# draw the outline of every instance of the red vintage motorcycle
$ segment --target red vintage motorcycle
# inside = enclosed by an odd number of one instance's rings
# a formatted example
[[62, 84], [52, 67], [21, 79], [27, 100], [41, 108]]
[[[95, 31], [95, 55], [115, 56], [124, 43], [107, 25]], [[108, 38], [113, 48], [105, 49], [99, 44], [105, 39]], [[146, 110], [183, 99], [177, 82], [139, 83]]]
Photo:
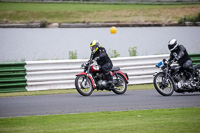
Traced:
[[81, 95], [86, 96], [90, 96], [95, 89], [100, 90], [105, 90], [112, 91], [116, 94], [123, 94], [125, 93], [127, 89], [128, 79], [129, 79], [127, 74], [122, 72], [121, 72], [119, 67], [116, 67], [112, 68], [110, 72], [113, 77], [113, 85], [115, 86], [111, 87], [107, 82], [107, 80], [105, 76], [101, 70], [100, 66], [98, 65], [93, 64], [93, 63], [92, 59], [93, 55], [91, 52], [90, 60], [87, 62], [82, 64], [81, 67], [83, 70], [84, 68], [84, 72], [79, 73], [76, 75], [75, 84], [77, 90]]

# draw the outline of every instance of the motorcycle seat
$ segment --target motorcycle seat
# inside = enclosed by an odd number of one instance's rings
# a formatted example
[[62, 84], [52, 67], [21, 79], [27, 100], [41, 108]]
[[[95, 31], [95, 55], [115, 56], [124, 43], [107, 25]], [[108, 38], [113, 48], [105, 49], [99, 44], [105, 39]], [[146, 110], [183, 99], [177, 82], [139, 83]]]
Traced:
[[113, 71], [119, 71], [121, 69], [118, 67], [114, 67], [110, 70]]

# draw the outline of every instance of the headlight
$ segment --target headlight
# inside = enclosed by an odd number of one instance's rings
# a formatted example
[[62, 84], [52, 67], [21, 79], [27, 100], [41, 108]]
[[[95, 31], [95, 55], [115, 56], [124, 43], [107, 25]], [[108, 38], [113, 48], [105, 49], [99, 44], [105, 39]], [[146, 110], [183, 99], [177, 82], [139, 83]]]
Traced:
[[100, 70], [100, 66], [98, 65], [93, 65], [94, 70]]

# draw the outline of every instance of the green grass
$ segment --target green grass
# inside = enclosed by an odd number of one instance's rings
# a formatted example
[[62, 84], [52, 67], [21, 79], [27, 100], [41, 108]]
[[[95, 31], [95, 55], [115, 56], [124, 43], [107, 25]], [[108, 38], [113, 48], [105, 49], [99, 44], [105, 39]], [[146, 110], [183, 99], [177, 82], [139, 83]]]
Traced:
[[192, 16], [186, 16], [182, 18], [179, 19], [179, 24], [184, 24], [184, 22], [193, 22], [195, 25], [196, 22], [200, 22], [200, 13], [197, 14]]
[[[41, 95], [45, 95], [60, 94], [64, 94], [79, 93], [75, 90], [77, 89], [62, 89], [60, 90], [51, 90], [37, 91], [21, 92], [4, 93], [0, 93], [0, 97], [8, 97], [23, 96], [28, 96]], [[146, 84], [142, 85], [129, 85], [127, 89], [128, 90], [139, 90], [154, 89], [154, 88], [153, 84]], [[95, 92], [97, 92], [96, 90]], [[99, 92], [101, 92], [100, 90]]]
[[111, 22], [115, 21], [120, 22], [147, 22], [145, 21], [154, 22], [165, 22], [178, 21], [182, 17], [189, 15], [194, 15], [200, 12], [200, 4], [186, 5], [150, 5], [128, 4], [91, 4], [69, 3], [12, 3], [0, 2], [0, 22], [9, 22], [13, 23], [26, 22], [37, 22], [44, 21], [60, 23], [66, 22], [70, 22], [74, 23], [79, 22]]
[[118, 10], [129, 9], [127, 10], [134, 9], [146, 9], [165, 8], [169, 8], [186, 6], [188, 5], [146, 5], [140, 4], [142, 5], [136, 4], [91, 4], [73, 3], [11, 3], [1, 2], [0, 5], [0, 11], [83, 11], [90, 12], [97, 11], [114, 10]]
[[196, 133], [200, 131], [200, 108], [183, 108], [179, 109], [163, 109], [141, 110], [130, 111], [110, 112], [102, 112], [88, 113], [72, 114], [58, 115], [36, 116], [19, 117], [9, 118], [0, 118], [0, 132], [5, 133], [9, 133], [13, 132], [18, 133], [53, 133], [57, 132], [66, 133], [110, 133], [154, 133]]

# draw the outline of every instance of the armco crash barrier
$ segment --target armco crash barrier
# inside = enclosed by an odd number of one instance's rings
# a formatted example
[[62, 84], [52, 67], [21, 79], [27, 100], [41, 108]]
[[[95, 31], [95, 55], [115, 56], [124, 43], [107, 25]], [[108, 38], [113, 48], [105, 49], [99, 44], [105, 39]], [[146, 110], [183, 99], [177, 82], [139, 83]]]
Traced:
[[[26, 89], [29, 91], [41, 90], [54, 89], [58, 89], [75, 88], [74, 82], [75, 80], [76, 74], [83, 71], [80, 67], [82, 63], [86, 62], [89, 59], [80, 59], [78, 60], [69, 60], [47, 61], [30, 61], [26, 62], [26, 66], [25, 66], [27, 73], [26, 77], [27, 81], [27, 85]], [[112, 59], [113, 63], [113, 65], [117, 67], [117, 66], [121, 68], [121, 71], [127, 73], [129, 77], [129, 84], [137, 84], [152, 83], [153, 75], [155, 71], [157, 71], [155, 64], [160, 61], [164, 58], [168, 58], [168, 55], [156, 55], [152, 56], [146, 56], [128, 57], [114, 58]]]
[[[62, 89], [75, 88], [74, 82], [75, 80], [76, 74], [83, 71], [80, 67], [82, 63], [86, 62], [89, 59], [79, 59], [75, 60], [63, 60], [41, 61], [27, 61], [24, 63], [8, 63], [0, 64], [0, 92], [4, 92], [27, 91], [46, 90], [53, 89]], [[112, 58], [113, 64], [116, 67], [120, 67], [122, 72], [128, 73], [129, 78], [129, 84], [144, 84], [153, 82], [153, 75], [156, 71], [160, 71], [154, 66], [164, 58], [169, 58], [168, 54], [164, 55], [140, 56], [132, 57], [128, 57]], [[200, 54], [192, 54], [191, 56], [194, 64], [200, 64]]]

